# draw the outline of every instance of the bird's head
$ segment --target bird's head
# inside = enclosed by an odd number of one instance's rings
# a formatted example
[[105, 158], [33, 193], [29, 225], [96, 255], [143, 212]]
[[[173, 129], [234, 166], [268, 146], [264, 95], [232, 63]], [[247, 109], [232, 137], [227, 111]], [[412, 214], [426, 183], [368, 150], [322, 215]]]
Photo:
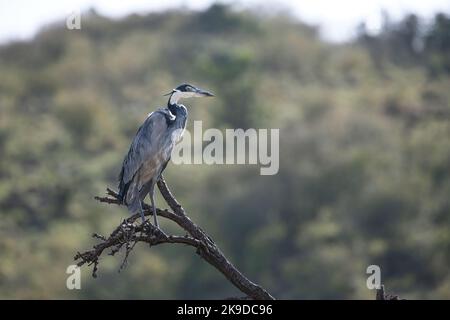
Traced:
[[177, 103], [179, 99], [183, 98], [202, 97], [210, 97], [214, 96], [213, 94], [205, 90], [201, 89], [189, 84], [182, 84], [177, 87], [170, 92], [164, 95], [166, 96], [170, 95], [170, 100], [169, 100], [171, 104], [176, 103]]

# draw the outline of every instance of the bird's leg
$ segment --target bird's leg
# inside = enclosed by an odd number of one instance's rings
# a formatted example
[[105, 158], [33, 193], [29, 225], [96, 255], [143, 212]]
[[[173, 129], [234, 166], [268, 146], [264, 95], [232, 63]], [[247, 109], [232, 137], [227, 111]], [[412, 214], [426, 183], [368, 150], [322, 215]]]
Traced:
[[146, 221], [143, 209], [142, 203], [140, 200], [139, 205], [139, 209], [142, 220], [142, 222], [144, 225]]
[[154, 196], [154, 187], [156, 183], [154, 183], [151, 188], [150, 192], [150, 196], [152, 208], [154, 220], [154, 226], [156, 227], [163, 237], [168, 238], [167, 234], [166, 234], [159, 228], [159, 224], [158, 224], [155, 201]]
[[155, 227], [159, 229], [159, 225], [158, 223], [156, 209], [154, 195], [154, 184], [153, 184], [150, 191], [150, 198], [152, 207], [154, 222]]

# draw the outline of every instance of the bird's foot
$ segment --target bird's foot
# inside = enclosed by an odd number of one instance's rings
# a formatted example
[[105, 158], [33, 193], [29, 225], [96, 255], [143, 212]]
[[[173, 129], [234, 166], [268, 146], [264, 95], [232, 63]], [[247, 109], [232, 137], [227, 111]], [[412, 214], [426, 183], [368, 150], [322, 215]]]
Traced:
[[145, 231], [150, 231], [155, 235], [159, 237], [168, 238], [169, 236], [158, 226], [153, 225], [149, 220], [145, 220], [142, 224], [144, 232]]
[[155, 232], [157, 235], [166, 239], [168, 238], [168, 236], [159, 226], [155, 226], [155, 231], [157, 232]]
[[141, 226], [142, 224], [143, 229], [148, 229], [152, 227], [152, 225], [149, 220], [143, 220]]

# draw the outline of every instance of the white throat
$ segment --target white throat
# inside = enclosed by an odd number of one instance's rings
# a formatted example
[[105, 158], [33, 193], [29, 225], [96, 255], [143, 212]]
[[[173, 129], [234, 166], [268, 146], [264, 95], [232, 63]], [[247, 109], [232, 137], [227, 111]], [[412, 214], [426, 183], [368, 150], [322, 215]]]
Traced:
[[174, 91], [171, 96], [170, 99], [170, 104], [177, 104], [180, 99], [183, 98], [190, 98], [195, 96], [195, 93], [193, 92], [188, 92]]
[[177, 104], [179, 100], [181, 97], [181, 93], [180, 91], [176, 91], [171, 95], [170, 100], [170, 104]]

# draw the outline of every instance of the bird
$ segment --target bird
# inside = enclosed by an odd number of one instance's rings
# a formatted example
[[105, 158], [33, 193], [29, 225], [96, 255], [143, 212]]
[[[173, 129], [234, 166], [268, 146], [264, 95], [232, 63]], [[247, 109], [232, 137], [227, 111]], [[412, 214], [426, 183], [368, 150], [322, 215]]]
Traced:
[[163, 96], [169, 96], [166, 108], [159, 108], [155, 111], [150, 113], [138, 130], [129, 148], [128, 152], [124, 158], [119, 176], [119, 187], [118, 197], [121, 204], [126, 205], [129, 211], [133, 214], [139, 212], [141, 216], [143, 225], [146, 221], [143, 210], [143, 201], [149, 193], [152, 207], [154, 222], [154, 226], [159, 229], [154, 194], [155, 196], [155, 186], [170, 160], [172, 151], [175, 144], [182, 138], [186, 125], [188, 115], [187, 108], [183, 105], [179, 103], [180, 99], [198, 97], [214, 97], [212, 93], [189, 84], [185, 83], [180, 85]]

